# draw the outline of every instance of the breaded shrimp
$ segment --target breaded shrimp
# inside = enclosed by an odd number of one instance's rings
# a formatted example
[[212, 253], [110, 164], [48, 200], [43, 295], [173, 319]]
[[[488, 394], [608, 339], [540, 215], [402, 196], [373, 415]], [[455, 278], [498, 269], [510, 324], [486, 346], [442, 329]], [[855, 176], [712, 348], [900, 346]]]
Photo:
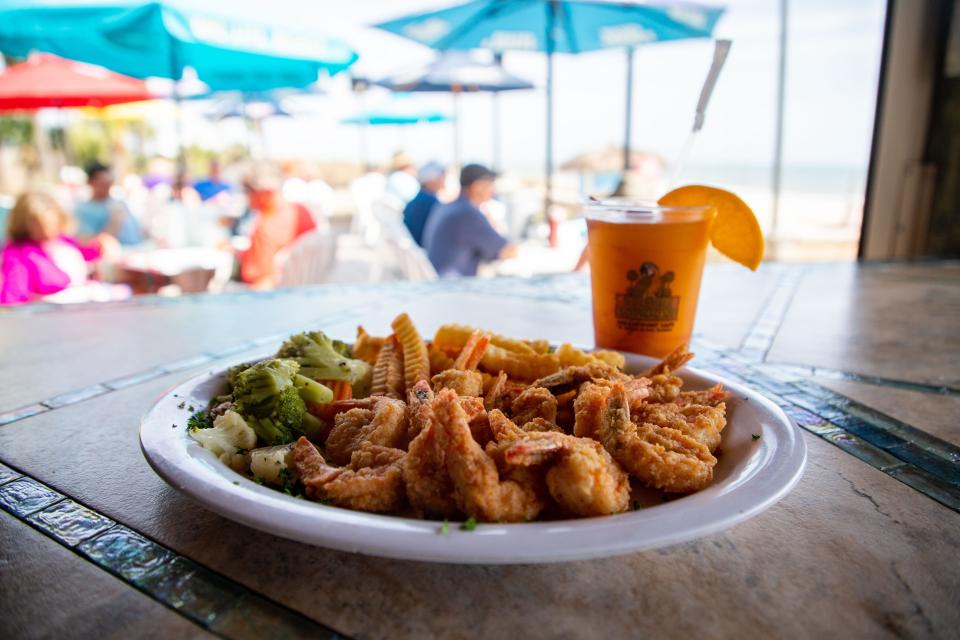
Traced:
[[683, 385], [683, 381], [680, 377], [667, 373], [653, 375], [650, 379], [651, 381], [650, 391], [647, 401], [653, 403], [657, 403], [674, 402], [680, 394]]
[[432, 404], [434, 395], [426, 381], [420, 381], [415, 386], [411, 398], [411, 429], [415, 428], [418, 434], [410, 443], [403, 473], [408, 500], [413, 508], [425, 514], [450, 517], [458, 513], [452, 482], [446, 468], [443, 435], [443, 430], [437, 427]]
[[658, 375], [675, 372], [687, 363], [694, 358], [694, 354], [688, 351], [686, 345], [681, 345], [668, 355], [660, 362], [643, 373], [644, 377], [651, 378]]
[[507, 374], [501, 371], [487, 391], [484, 397], [484, 406], [487, 411], [502, 408], [502, 397], [508, 378]]
[[405, 493], [402, 471], [404, 452], [389, 453], [368, 451], [370, 462], [392, 460], [387, 464], [363, 467], [358, 469], [330, 466], [312, 443], [303, 436], [294, 444], [292, 467], [297, 478], [303, 483], [308, 498], [327, 501], [337, 506], [355, 510], [374, 512], [389, 512], [398, 510], [404, 505]]
[[444, 388], [453, 389], [460, 396], [478, 397], [483, 395], [482, 375], [477, 370], [462, 370], [450, 369], [441, 372], [433, 376], [431, 380], [435, 393]]
[[546, 481], [549, 492], [559, 505], [576, 516], [589, 517], [623, 512], [628, 508], [630, 497], [629, 477], [613, 459], [600, 443], [590, 438], [581, 438], [559, 433], [550, 432], [546, 433], [531, 433], [513, 443], [505, 452], [504, 457], [507, 464], [526, 466], [548, 463], [550, 467], [546, 475]]
[[518, 424], [524, 424], [536, 418], [542, 418], [552, 423], [556, 422], [558, 403], [553, 394], [546, 388], [531, 386], [522, 392], [512, 403], [511, 410], [514, 422]]
[[365, 442], [388, 447], [397, 447], [403, 444], [408, 426], [406, 403], [400, 400], [383, 397], [376, 402], [373, 410], [355, 409], [336, 415], [335, 424], [328, 437], [325, 445], [327, 456], [336, 464], [344, 465], [349, 463], [351, 454]]
[[627, 471], [650, 486], [670, 492], [689, 493], [701, 489], [711, 481], [716, 460], [705, 445], [675, 429], [660, 427], [647, 423], [636, 425], [631, 420], [625, 392], [618, 384], [611, 393], [602, 414], [598, 432], [601, 442], [614, 458]]
[[730, 395], [728, 391], [724, 390], [721, 384], [717, 384], [709, 389], [701, 391], [683, 391], [679, 393], [675, 403], [681, 406], [697, 405], [714, 406], [718, 406], [728, 399]]
[[600, 417], [609, 394], [609, 389], [592, 382], [586, 382], [581, 386], [580, 391], [574, 401], [575, 421], [573, 433], [579, 437], [598, 438], [597, 432], [599, 427]]
[[597, 362], [579, 366], [570, 366], [535, 381], [530, 386], [547, 388], [558, 394], [573, 388], [579, 387], [582, 383], [592, 380], [602, 379], [613, 380], [620, 380], [630, 377], [614, 367], [603, 363]]
[[673, 403], [645, 404], [636, 413], [631, 410], [631, 414], [638, 423], [649, 423], [659, 427], [675, 429], [691, 437], [705, 445], [713, 453], [720, 444], [722, 430], [726, 425], [725, 406], [722, 402], [717, 406], [695, 405], [679, 406]]
[[539, 486], [537, 474], [511, 474], [501, 479], [495, 460], [486, 453], [472, 437], [466, 415], [452, 390], [443, 390], [437, 396], [434, 406], [438, 426], [443, 430], [445, 442], [446, 465], [454, 486], [454, 494], [458, 505], [463, 512], [481, 521], [510, 522], [533, 520], [546, 505], [545, 487]]

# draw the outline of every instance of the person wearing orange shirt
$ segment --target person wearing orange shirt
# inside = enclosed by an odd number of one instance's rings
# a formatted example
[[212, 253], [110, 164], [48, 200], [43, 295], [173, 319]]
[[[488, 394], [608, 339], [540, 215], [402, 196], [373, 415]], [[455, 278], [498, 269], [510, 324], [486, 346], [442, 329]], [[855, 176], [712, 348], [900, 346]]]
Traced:
[[279, 281], [281, 271], [280, 256], [302, 235], [316, 228], [316, 224], [308, 210], [301, 205], [285, 201], [273, 185], [258, 185], [250, 191], [250, 208], [256, 213], [250, 233], [250, 248], [241, 255], [241, 280], [256, 289], [269, 289], [275, 287]]

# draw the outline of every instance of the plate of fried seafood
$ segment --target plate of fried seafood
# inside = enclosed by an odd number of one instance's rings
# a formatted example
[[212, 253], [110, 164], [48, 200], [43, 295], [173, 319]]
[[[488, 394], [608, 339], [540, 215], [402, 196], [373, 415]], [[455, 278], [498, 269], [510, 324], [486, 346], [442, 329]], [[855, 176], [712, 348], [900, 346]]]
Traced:
[[262, 358], [195, 377], [164, 394], [142, 419], [140, 444], [151, 467], [171, 485], [213, 511], [254, 528], [313, 545], [383, 557], [454, 563], [536, 563], [604, 557], [677, 543], [719, 531], [758, 514], [788, 493], [802, 474], [807, 452], [801, 435], [777, 406], [748, 388], [686, 365], [694, 356], [682, 347], [663, 359], [513, 338], [462, 325], [443, 324], [426, 340], [405, 312], [392, 321], [390, 335], [374, 336], [360, 326], [352, 344], [332, 339], [319, 330], [295, 334]]

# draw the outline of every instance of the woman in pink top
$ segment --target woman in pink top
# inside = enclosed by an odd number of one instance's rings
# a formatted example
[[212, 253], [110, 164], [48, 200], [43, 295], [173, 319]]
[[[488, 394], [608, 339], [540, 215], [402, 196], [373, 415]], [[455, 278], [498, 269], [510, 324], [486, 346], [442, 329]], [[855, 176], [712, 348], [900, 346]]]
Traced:
[[6, 244], [2, 252], [2, 272], [0, 276], [0, 305], [20, 304], [38, 300], [69, 288], [86, 284], [88, 276], [88, 262], [98, 259], [104, 250], [100, 237], [89, 245], [82, 245], [64, 233], [68, 217], [53, 197], [43, 193], [31, 192], [20, 196], [9, 214]]

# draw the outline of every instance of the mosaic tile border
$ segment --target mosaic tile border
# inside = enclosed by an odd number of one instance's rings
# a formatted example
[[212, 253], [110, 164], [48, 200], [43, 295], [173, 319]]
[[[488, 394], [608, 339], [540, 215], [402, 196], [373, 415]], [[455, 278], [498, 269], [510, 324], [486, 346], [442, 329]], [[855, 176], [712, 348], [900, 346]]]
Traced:
[[0, 463], [0, 508], [77, 554], [210, 632], [225, 638], [251, 638], [278, 637], [340, 639], [345, 636], [257, 593], [191, 560], [32, 478]]

